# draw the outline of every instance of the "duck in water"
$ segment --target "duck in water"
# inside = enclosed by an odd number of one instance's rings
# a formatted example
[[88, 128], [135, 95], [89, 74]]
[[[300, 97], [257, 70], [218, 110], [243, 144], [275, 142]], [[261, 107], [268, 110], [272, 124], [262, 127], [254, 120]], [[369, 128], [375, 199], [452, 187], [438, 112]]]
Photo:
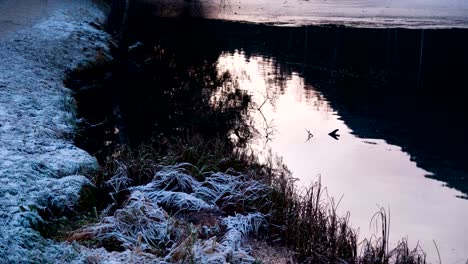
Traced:
[[340, 130], [338, 129], [336, 129], [334, 130], [328, 134], [328, 135], [336, 140], [339, 140], [340, 135], [336, 133]]

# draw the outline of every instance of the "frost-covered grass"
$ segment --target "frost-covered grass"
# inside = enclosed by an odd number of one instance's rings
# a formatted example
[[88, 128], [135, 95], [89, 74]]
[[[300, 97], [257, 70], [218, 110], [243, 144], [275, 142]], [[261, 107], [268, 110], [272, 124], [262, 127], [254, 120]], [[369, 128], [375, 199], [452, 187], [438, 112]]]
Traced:
[[[91, 240], [97, 241], [96, 247], [102, 246], [110, 250], [120, 251], [127, 250], [151, 254], [163, 261], [174, 263], [184, 262], [201, 263], [223, 263], [233, 261], [237, 263], [251, 263], [255, 261], [242, 246], [243, 237], [250, 233], [258, 233], [259, 228], [266, 223], [264, 215], [256, 211], [258, 207], [251, 207], [250, 204], [259, 204], [266, 198], [268, 187], [255, 180], [246, 178], [245, 175], [234, 175], [217, 172], [206, 173], [204, 181], [199, 181], [193, 177], [187, 169], [194, 165], [184, 163], [154, 167], [155, 173], [152, 180], [144, 185], [132, 186], [132, 175], [128, 173], [128, 167], [119, 162], [120, 166], [115, 175], [110, 178], [106, 183], [112, 195], [116, 195], [115, 190], [130, 192], [129, 197], [122, 205], [113, 204], [115, 209], [105, 210], [105, 215], [99, 223], [86, 226], [72, 234], [68, 240], [85, 242]], [[193, 212], [195, 216], [212, 213], [209, 221], [195, 223], [184, 216]], [[238, 213], [226, 208], [236, 208]]]

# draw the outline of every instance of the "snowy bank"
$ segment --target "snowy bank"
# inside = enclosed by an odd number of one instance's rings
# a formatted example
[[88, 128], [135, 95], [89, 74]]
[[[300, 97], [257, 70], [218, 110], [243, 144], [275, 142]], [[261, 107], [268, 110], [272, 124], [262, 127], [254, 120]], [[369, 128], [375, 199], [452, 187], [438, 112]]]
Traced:
[[77, 65], [80, 61], [93, 59], [98, 50], [107, 49], [107, 35], [90, 25], [90, 22], [104, 18], [104, 13], [88, 2], [84, 7], [82, 0], [64, 4], [46, 18], [33, 25], [8, 34], [0, 39], [0, 263], [53, 262], [68, 262], [78, 258], [77, 250], [69, 245], [55, 243], [40, 236], [39, 232], [33, 230], [43, 221], [36, 210], [46, 208], [58, 208], [64, 211], [73, 207], [79, 198], [79, 193], [82, 186], [91, 182], [81, 175], [97, 167], [97, 161], [84, 151], [75, 147], [72, 142], [75, 118], [73, 113], [74, 107], [70, 91], [63, 86], [64, 71]]

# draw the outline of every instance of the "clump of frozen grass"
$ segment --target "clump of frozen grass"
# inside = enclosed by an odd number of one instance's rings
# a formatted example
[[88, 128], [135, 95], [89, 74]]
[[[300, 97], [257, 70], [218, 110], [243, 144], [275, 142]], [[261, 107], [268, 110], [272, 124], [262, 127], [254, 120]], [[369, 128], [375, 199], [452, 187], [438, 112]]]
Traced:
[[120, 164], [120, 165], [115, 173], [113, 177], [106, 181], [107, 185], [111, 187], [113, 189], [114, 193], [118, 193], [124, 190], [125, 190], [131, 185], [132, 181], [133, 180], [128, 177], [127, 169], [126, 165], [122, 164]]
[[149, 249], [158, 250], [167, 248], [177, 234], [173, 232], [174, 222], [165, 211], [150, 200], [142, 192], [136, 191], [131, 194], [128, 201], [124, 204], [123, 208], [116, 210], [113, 216], [109, 216], [102, 219], [98, 224], [79, 230], [72, 235], [69, 240], [73, 240], [82, 241], [88, 239], [93, 239], [98, 241], [100, 245], [108, 246], [108, 248], [119, 249], [138, 250], [145, 251]]
[[215, 204], [222, 210], [229, 213], [238, 212], [245, 212], [261, 210], [263, 208], [269, 205], [267, 197], [268, 199], [269, 187], [244, 175], [236, 176], [217, 172], [219, 173], [214, 173], [207, 177], [200, 187], [196, 190], [195, 195], [196, 196], [211, 203]]
[[221, 243], [228, 248], [240, 249], [240, 242], [244, 237], [246, 235], [250, 233], [258, 234], [260, 227], [266, 224], [265, 218], [263, 214], [257, 213], [250, 213], [252, 214], [243, 215], [237, 214], [234, 216], [230, 216], [223, 219], [223, 223], [227, 228], [227, 232], [224, 236]]
[[185, 167], [192, 167], [193, 165], [186, 163], [181, 163], [176, 165], [166, 166], [162, 167], [159, 171], [156, 172], [152, 182], [152, 185], [156, 188], [167, 191], [174, 191], [188, 193], [193, 193], [195, 189], [199, 189], [200, 183], [191, 176]]
[[[216, 209], [216, 206], [210, 205], [204, 201], [189, 194], [181, 192], [163, 191], [152, 191], [148, 193], [148, 198], [157, 203], [164, 208], [172, 212], [184, 212], [206, 210]], [[144, 188], [134, 188], [137, 190], [141, 190]]]
[[114, 251], [110, 252], [103, 248], [99, 248], [95, 249], [83, 249], [80, 253], [79, 258], [72, 263], [109, 263], [115, 264], [120, 263], [148, 264], [169, 264], [169, 263], [160, 258], [157, 257], [153, 254], [142, 252], [137, 252], [130, 250], [126, 250], [122, 252], [118, 252]]
[[250, 213], [252, 214], [243, 215], [237, 214], [234, 216], [230, 216], [223, 218], [222, 222], [224, 226], [226, 226], [227, 230], [220, 242], [216, 242], [216, 236], [206, 240], [199, 240], [193, 247], [192, 251], [194, 263], [223, 263], [227, 261], [231, 263], [254, 263], [256, 259], [249, 255], [248, 249], [241, 247], [241, 242], [243, 241], [244, 237], [251, 233], [258, 233], [258, 230], [261, 226], [266, 224], [264, 215], [257, 213]]
[[162, 166], [155, 176], [152, 182], [144, 186], [135, 187], [134, 189], [144, 191], [155, 201], [167, 208], [178, 208], [178, 210], [198, 211], [202, 209], [218, 209], [228, 214], [236, 212], [245, 212], [256, 211], [268, 205], [267, 200], [269, 187], [245, 175], [233, 175], [225, 173], [205, 173], [205, 179], [202, 181], [197, 181], [193, 176], [189, 175], [185, 168], [192, 165], [185, 163], [168, 166]]
[[109, 192], [110, 198], [114, 201], [114, 205], [119, 205], [117, 204], [121, 203], [122, 197], [121, 197], [123, 193], [128, 190], [132, 183], [132, 179], [128, 177], [127, 168], [124, 164], [120, 164], [120, 165], [114, 175], [110, 179], [105, 182], [107, 187], [109, 187], [111, 191]]
[[[207, 173], [204, 181], [199, 182], [185, 169], [193, 165], [185, 163], [168, 166], [158, 166], [157, 170], [152, 181], [144, 185], [129, 187], [130, 197], [113, 215], [105, 217], [98, 223], [81, 229], [71, 235], [69, 240], [85, 241], [90, 240], [97, 241], [97, 245], [105, 246], [112, 250], [139, 250], [143, 252], [154, 254], [171, 262], [183, 262], [189, 259], [195, 263], [207, 263], [206, 261], [218, 260], [222, 263], [237, 258], [242, 258], [246, 264], [254, 261], [240, 246], [244, 236], [251, 232], [258, 233], [259, 227], [265, 223], [264, 216], [256, 211], [245, 199], [251, 199], [259, 204], [266, 196], [268, 187], [244, 175], [232, 175], [221, 173]], [[199, 224], [195, 225], [187, 221], [184, 215], [190, 212], [217, 212], [229, 215], [223, 218], [212, 218], [216, 221], [208, 226]], [[131, 177], [126, 166], [123, 163], [111, 179]], [[219, 230], [210, 235], [218, 235], [219, 241], [215, 237], [197, 236], [208, 230]], [[234, 207], [246, 215], [232, 213], [224, 209]], [[226, 226], [226, 232], [222, 234], [217, 226]], [[171, 218], [167, 212], [171, 212]]]
[[153, 202], [157, 203], [167, 209], [174, 212], [181, 211], [199, 211], [203, 209], [209, 210], [215, 208], [215, 206], [209, 204], [203, 200], [196, 197], [197, 196], [189, 195], [199, 188], [201, 184], [191, 176], [190, 176], [185, 168], [185, 167], [193, 165], [185, 163], [168, 166], [159, 166], [159, 170], [155, 174], [153, 180], [148, 184], [131, 188], [132, 191], [136, 190], [144, 192]]
[[148, 197], [162, 206], [167, 210], [174, 212], [179, 210], [194, 211], [198, 211], [204, 209], [217, 209], [229, 214], [237, 212], [243, 212], [256, 211], [269, 206], [267, 199], [269, 190], [268, 186], [243, 174], [235, 173], [205, 172], [203, 181], [197, 180], [189, 170], [193, 168], [192, 164], [184, 163], [163, 166], [155, 164], [153, 170], [155, 173], [152, 180], [148, 183], [144, 185], [137, 185], [133, 187], [128, 186], [139, 179], [133, 180], [139, 173], [135, 173], [122, 161], [114, 162], [114, 169], [117, 163], [116, 173], [110, 180], [106, 181], [107, 185], [112, 186], [110, 194], [113, 198], [119, 189], [120, 192], [124, 188], [132, 191], [137, 190], [144, 192]]

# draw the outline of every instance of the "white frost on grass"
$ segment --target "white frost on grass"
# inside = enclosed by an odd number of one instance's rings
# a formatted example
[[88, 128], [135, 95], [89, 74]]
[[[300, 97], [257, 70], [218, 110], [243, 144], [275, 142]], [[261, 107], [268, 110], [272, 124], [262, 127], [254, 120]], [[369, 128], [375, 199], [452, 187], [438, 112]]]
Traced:
[[118, 209], [113, 216], [106, 217], [101, 220], [99, 224], [85, 228], [79, 232], [75, 233], [74, 239], [86, 239], [88, 235], [99, 241], [111, 241], [118, 246], [119, 242], [123, 248], [136, 251], [144, 251], [151, 248], [156, 249], [162, 247], [171, 240], [171, 232], [173, 228], [172, 221], [164, 210], [153, 203], [141, 192], [135, 190], [122, 209]]
[[165, 208], [171, 209], [175, 211], [195, 211], [215, 209], [217, 206], [207, 204], [206, 202], [189, 194], [181, 192], [163, 191], [154, 191], [148, 193], [148, 198]]
[[218, 244], [214, 238], [202, 241], [197, 241], [193, 248], [194, 259], [196, 263], [254, 263], [256, 259], [249, 255], [248, 250], [241, 247], [241, 242], [246, 235], [253, 232], [257, 232], [261, 225], [265, 224], [265, 219], [263, 215], [259, 213], [249, 213], [251, 214], [243, 215], [237, 214], [234, 216], [229, 216], [222, 219], [223, 224], [227, 227], [227, 232]]
[[219, 210], [232, 209], [240, 209], [244, 211], [255, 211], [257, 204], [261, 201], [266, 202], [269, 187], [243, 175], [237, 176], [219, 172], [215, 173], [205, 173], [206, 177], [204, 181], [200, 182], [193, 178], [184, 168], [193, 165], [184, 163], [175, 165], [162, 167], [155, 175], [153, 181], [144, 186], [140, 186], [129, 188], [132, 190], [138, 190], [147, 194], [150, 199], [167, 209], [187, 211], [199, 211], [203, 209], [215, 209]]
[[[99, 223], [83, 228], [72, 235], [72, 239], [80, 241], [89, 240], [96, 240], [103, 244], [109, 243], [120, 246], [125, 250], [133, 252], [168, 252], [160, 255], [161, 261], [166, 261], [172, 263], [184, 263], [184, 261], [193, 261], [193, 263], [251, 263], [256, 260], [248, 254], [248, 250], [241, 247], [242, 240], [248, 233], [257, 233], [261, 225], [265, 224], [265, 216], [248, 207], [237, 207], [247, 214], [221, 217], [222, 209], [232, 204], [245, 204], [247, 198], [252, 202], [261, 202], [268, 190], [267, 186], [242, 175], [236, 176], [223, 173], [207, 173], [204, 181], [199, 182], [184, 169], [191, 164], [179, 164], [171, 166], [160, 167], [152, 182], [145, 185], [131, 187], [126, 190], [131, 192], [129, 200], [111, 216], [103, 218]], [[202, 222], [194, 224], [182, 217], [177, 216], [191, 213]], [[124, 167], [119, 168], [113, 179], [117, 177], [127, 178]], [[203, 223], [202, 219], [208, 217], [203, 212], [218, 212], [213, 215], [209, 214], [207, 223]], [[216, 230], [207, 237], [200, 234], [207, 234], [205, 230]], [[224, 226], [226, 231], [221, 233], [218, 226]], [[201, 193], [207, 193], [202, 199], [195, 196], [202, 197]], [[173, 216], [168, 215], [169, 210]], [[218, 235], [218, 239], [212, 235]]]
[[45, 19], [30, 27], [26, 27], [2, 37], [0, 41], [0, 263], [62, 263], [78, 261], [84, 256], [73, 245], [57, 244], [45, 239], [35, 230], [42, 222], [37, 209], [53, 207], [62, 210], [72, 209], [79, 199], [79, 193], [82, 186], [91, 183], [81, 174], [94, 170], [97, 166], [96, 160], [84, 151], [73, 146], [72, 138], [74, 119], [71, 92], [63, 86], [64, 72], [76, 66], [80, 61], [93, 59], [99, 49], [107, 49], [107, 35], [91, 26], [88, 22], [104, 18], [104, 14], [96, 7], [89, 4], [85, 7], [81, 5], [83, 1], [77, 1], [64, 4]]
[[210, 203], [218, 205], [220, 209], [224, 210], [230, 208], [240, 208], [243, 210], [255, 210], [258, 203], [261, 202], [267, 202], [268, 187], [265, 185], [257, 181], [248, 179], [248, 177], [242, 175], [240, 176], [236, 176], [218, 172], [209, 175], [199, 188], [197, 188], [194, 195]]
[[176, 191], [188, 193], [192, 193], [196, 189], [200, 187], [200, 183], [193, 178], [185, 169], [184, 167], [189, 167], [193, 165], [186, 163], [181, 163], [175, 165], [162, 167], [155, 175], [153, 180], [151, 186], [155, 188], [160, 189], [167, 191]]

